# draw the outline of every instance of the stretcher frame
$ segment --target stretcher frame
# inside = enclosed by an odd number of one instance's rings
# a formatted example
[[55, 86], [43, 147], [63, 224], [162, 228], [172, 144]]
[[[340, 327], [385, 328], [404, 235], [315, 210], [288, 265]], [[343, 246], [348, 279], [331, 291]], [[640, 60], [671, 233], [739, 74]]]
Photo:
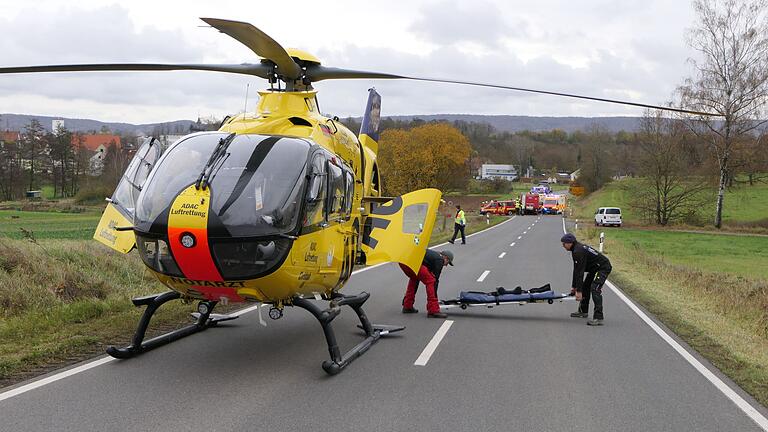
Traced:
[[560, 303], [576, 301], [576, 296], [563, 294], [562, 297], [558, 297], [546, 299], [529, 299], [521, 300], [501, 301], [481, 303], [462, 302], [459, 298], [439, 301], [441, 309], [446, 309], [461, 308], [463, 311], [469, 307], [478, 307], [483, 306], [487, 308], [492, 308], [496, 306], [503, 306], [515, 304], [522, 306], [530, 304], [539, 304], [546, 303], [551, 305], [556, 302]]

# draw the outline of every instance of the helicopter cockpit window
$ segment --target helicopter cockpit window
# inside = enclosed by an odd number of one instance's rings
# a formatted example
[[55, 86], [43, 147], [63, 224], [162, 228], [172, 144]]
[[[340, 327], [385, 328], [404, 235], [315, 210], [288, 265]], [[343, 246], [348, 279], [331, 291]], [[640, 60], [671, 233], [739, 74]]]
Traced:
[[113, 203], [133, 217], [136, 202], [146, 180], [161, 154], [161, 149], [158, 141], [153, 138], [148, 138], [142, 145], [136, 153], [126, 170], [111, 199]]
[[345, 196], [344, 171], [329, 160], [328, 165], [329, 194], [328, 195], [328, 211], [334, 220], [343, 219], [344, 217], [344, 200]]
[[288, 232], [296, 228], [301, 205], [300, 194], [303, 187], [309, 144], [304, 140], [282, 137], [266, 137], [254, 135], [239, 135], [229, 147], [229, 155], [214, 174], [212, 182], [212, 209], [233, 236], [257, 236]]
[[326, 179], [326, 156], [322, 153], [316, 153], [312, 160], [309, 185], [307, 195], [306, 216], [303, 226], [310, 226], [323, 223], [325, 219]]
[[[208, 177], [211, 190], [211, 210], [232, 236], [262, 236], [289, 232], [296, 228], [300, 206], [300, 197], [310, 144], [300, 139], [259, 135], [237, 135], [227, 148], [225, 155]], [[172, 146], [155, 170], [140, 198], [136, 220], [141, 224], [152, 224], [161, 213], [168, 208], [179, 193], [196, 181], [219, 140], [228, 136], [223, 133], [212, 133], [191, 136]]]
[[345, 174], [345, 195], [344, 212], [348, 217], [351, 213], [354, 196], [354, 178], [351, 173], [347, 171]]

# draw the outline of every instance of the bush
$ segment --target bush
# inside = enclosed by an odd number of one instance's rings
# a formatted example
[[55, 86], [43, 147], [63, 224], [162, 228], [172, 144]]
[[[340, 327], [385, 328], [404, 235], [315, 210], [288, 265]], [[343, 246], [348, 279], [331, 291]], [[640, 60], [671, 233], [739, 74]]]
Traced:
[[75, 202], [80, 204], [85, 203], [99, 203], [103, 202], [105, 198], [113, 196], [113, 189], [103, 185], [88, 185], [88, 186], [81, 188], [75, 196]]

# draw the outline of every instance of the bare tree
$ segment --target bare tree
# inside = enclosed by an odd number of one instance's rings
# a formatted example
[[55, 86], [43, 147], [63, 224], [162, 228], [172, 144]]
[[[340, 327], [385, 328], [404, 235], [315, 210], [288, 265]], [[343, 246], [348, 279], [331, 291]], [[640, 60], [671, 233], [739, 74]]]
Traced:
[[579, 179], [589, 192], [596, 191], [611, 180], [615, 170], [610, 162], [611, 158], [610, 150], [613, 146], [614, 140], [614, 136], [606, 129], [596, 124], [592, 124], [589, 128], [587, 132], [582, 135], [583, 141], [580, 146], [581, 156], [581, 162], [579, 167], [581, 171]]
[[731, 174], [731, 165], [737, 140], [756, 135], [757, 131], [765, 121], [765, 108], [768, 101], [768, 27], [765, 0], [694, 0], [693, 5], [699, 20], [690, 32], [689, 45], [699, 53], [700, 59], [689, 59], [694, 69], [694, 76], [687, 79], [678, 89], [681, 105], [686, 108], [718, 114], [719, 118], [700, 116], [689, 119], [689, 126], [699, 137], [708, 143], [717, 160], [719, 171], [719, 181], [714, 226], [721, 228], [724, 194]]
[[678, 219], [689, 218], [696, 214], [700, 207], [704, 192], [708, 186], [706, 180], [697, 173], [697, 164], [694, 156], [695, 152], [690, 151], [690, 140], [682, 123], [665, 117], [660, 111], [645, 113], [640, 124], [640, 129], [636, 137], [638, 150], [637, 169], [642, 178], [630, 184], [633, 199], [632, 206], [646, 217], [647, 221], [659, 225], [666, 225]]
[[32, 190], [39, 185], [39, 178], [35, 175], [44, 171], [43, 162], [44, 156], [48, 149], [46, 131], [37, 119], [32, 119], [21, 136], [21, 149], [24, 162], [29, 173], [29, 177], [28, 190]]

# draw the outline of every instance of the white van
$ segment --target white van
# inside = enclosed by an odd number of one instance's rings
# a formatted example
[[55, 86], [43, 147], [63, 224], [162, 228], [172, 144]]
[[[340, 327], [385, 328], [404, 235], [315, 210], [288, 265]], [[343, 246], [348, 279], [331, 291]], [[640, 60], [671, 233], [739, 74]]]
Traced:
[[595, 216], [595, 226], [601, 226], [614, 225], [620, 227], [622, 223], [621, 214], [620, 208], [612, 207], [601, 207], [596, 211]]

